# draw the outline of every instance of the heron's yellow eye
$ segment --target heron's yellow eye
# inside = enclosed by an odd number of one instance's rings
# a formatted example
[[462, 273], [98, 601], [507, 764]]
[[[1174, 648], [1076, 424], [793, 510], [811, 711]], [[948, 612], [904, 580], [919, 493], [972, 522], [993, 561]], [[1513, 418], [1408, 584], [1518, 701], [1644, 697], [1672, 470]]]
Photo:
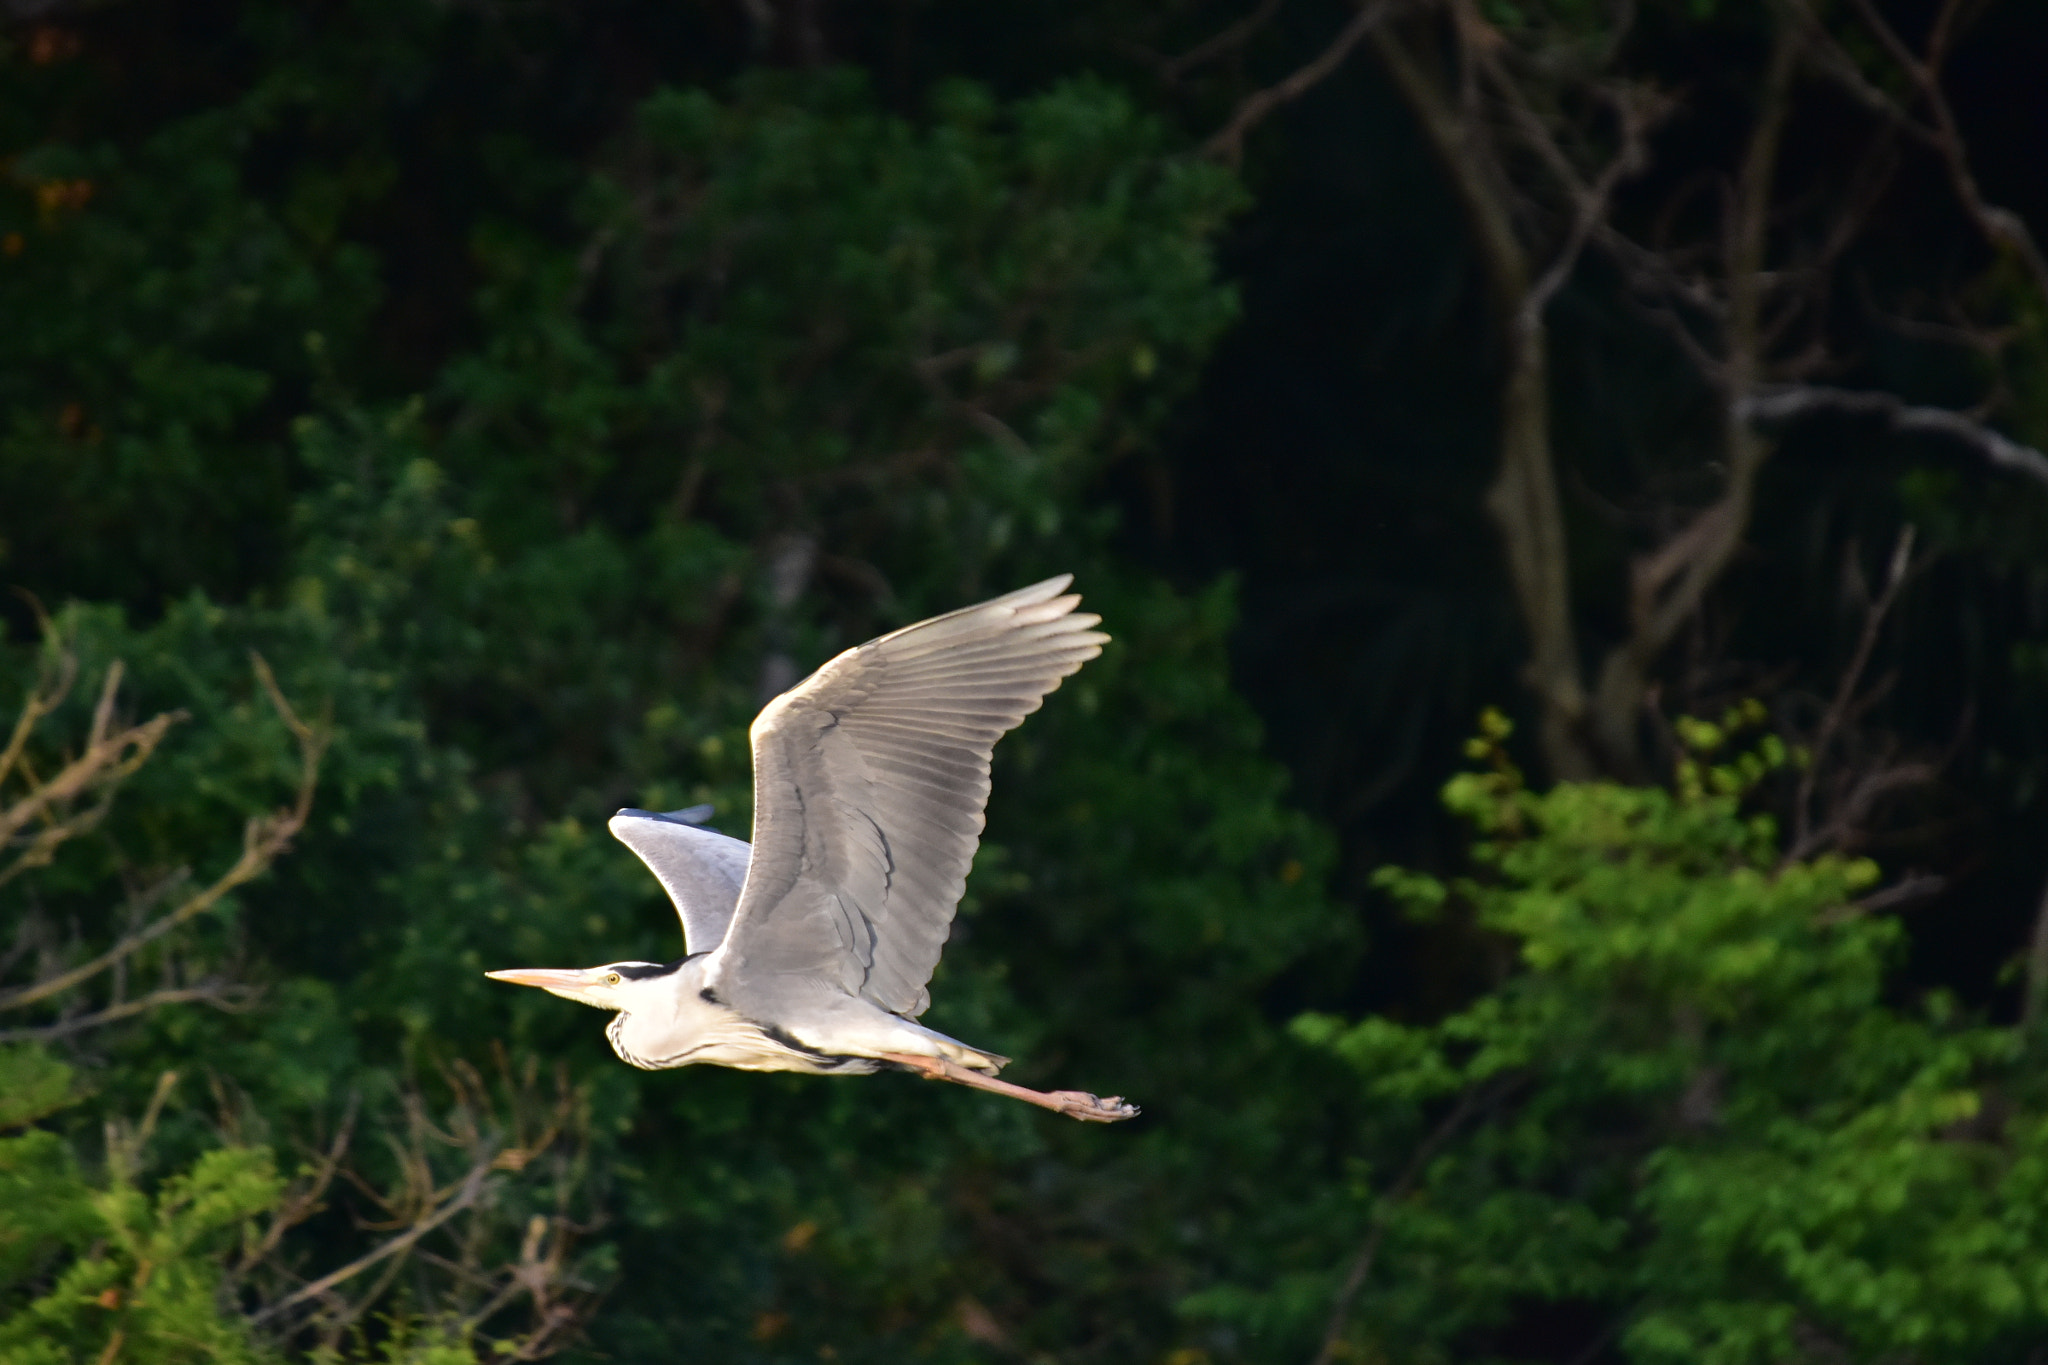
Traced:
[[604, 984], [611, 986], [615, 986], [621, 983], [621, 977], [619, 973], [613, 972], [607, 974], [604, 980]]

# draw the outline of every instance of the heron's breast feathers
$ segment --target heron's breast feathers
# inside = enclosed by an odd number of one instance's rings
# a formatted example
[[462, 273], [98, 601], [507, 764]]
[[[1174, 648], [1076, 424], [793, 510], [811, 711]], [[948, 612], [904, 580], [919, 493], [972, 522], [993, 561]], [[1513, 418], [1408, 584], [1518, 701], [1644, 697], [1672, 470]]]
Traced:
[[877, 1063], [865, 1058], [835, 1055], [810, 1047], [778, 1027], [760, 1025], [723, 1006], [709, 1004], [681, 1011], [667, 1021], [650, 1012], [628, 1012], [617, 1015], [606, 1031], [614, 1051], [625, 1062], [643, 1070], [657, 1070], [704, 1064], [751, 1071], [796, 1071], [812, 1073], [861, 1074], [877, 1070]]

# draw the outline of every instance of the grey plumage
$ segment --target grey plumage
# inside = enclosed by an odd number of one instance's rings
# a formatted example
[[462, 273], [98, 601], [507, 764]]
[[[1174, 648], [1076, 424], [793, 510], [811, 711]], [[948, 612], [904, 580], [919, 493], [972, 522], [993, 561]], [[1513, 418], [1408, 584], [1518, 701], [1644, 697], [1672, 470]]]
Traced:
[[1108, 641], [1062, 577], [916, 624], [845, 652], [768, 704], [751, 728], [756, 795], [752, 846], [699, 826], [708, 812], [621, 811], [609, 824], [666, 888], [682, 920], [689, 957], [661, 969], [637, 963], [578, 972], [532, 969], [490, 974], [621, 1012], [608, 1031], [621, 1058], [650, 1069], [704, 1061], [750, 1069], [866, 1072], [886, 1063], [1016, 1096], [1080, 1118], [1106, 1121], [1133, 1116], [1136, 1106], [1075, 1092], [1038, 1093], [991, 1079], [1006, 1060], [915, 1023], [930, 1002], [926, 986], [940, 957], [982, 831], [993, 746]]
[[[748, 843], [699, 826], [712, 813], [709, 807], [694, 807], [690, 811], [659, 814], [635, 809], [622, 809], [609, 821], [610, 832], [639, 856], [666, 891], [681, 917], [688, 954], [710, 953], [723, 939], [747, 874], [751, 852]], [[683, 817], [695, 814], [700, 818], [686, 821]]]

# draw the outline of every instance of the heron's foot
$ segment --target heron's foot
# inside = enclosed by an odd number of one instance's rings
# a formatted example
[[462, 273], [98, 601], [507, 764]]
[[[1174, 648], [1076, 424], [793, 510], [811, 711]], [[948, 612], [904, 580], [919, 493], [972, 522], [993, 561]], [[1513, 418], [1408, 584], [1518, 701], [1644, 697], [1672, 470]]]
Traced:
[[941, 1079], [1011, 1097], [1084, 1121], [1109, 1123], [1134, 1118], [1140, 1113], [1139, 1107], [1115, 1096], [1105, 1099], [1090, 1093], [1074, 1091], [1035, 1091], [979, 1073], [944, 1057], [911, 1054], [879, 1053], [879, 1059], [896, 1063], [934, 1079]]
[[1109, 1123], [1136, 1117], [1142, 1112], [1138, 1106], [1118, 1096], [1103, 1098], [1087, 1092], [1069, 1091], [1046, 1092], [1047, 1098], [1055, 1102], [1051, 1107], [1064, 1114], [1083, 1121]]

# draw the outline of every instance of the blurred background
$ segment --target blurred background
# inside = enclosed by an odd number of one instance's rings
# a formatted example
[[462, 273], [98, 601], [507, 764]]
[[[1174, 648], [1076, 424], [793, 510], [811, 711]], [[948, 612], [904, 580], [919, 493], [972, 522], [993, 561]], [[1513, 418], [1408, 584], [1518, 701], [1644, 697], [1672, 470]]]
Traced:
[[[1224, 1362], [2040, 1362], [2048, 1333], [2048, 557], [2048, 9], [2024, 0], [870, 0], [5, 0], [0, 21], [0, 805], [0, 1358], [9, 1361]], [[988, 829], [926, 1020], [1017, 1058], [1015, 1080], [1133, 1096], [1145, 1117], [1098, 1129], [952, 1087], [620, 1066], [594, 1014], [482, 980], [486, 968], [670, 958], [680, 940], [658, 886], [603, 827], [612, 809], [714, 803], [719, 828], [747, 832], [752, 713], [839, 648], [1062, 571], [1116, 640], [999, 749]]]

